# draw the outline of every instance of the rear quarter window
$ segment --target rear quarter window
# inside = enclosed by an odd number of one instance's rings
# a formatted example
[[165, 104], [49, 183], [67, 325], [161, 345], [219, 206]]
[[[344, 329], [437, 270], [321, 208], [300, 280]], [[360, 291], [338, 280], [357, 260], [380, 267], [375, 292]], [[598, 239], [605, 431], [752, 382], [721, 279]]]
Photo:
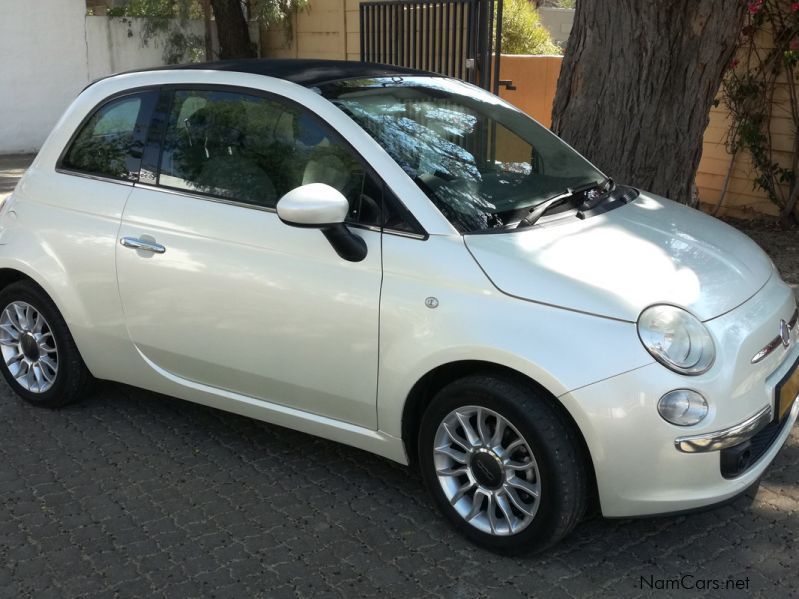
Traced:
[[60, 166], [64, 169], [99, 176], [129, 181], [137, 181], [149, 123], [157, 93], [151, 90], [122, 96], [105, 102], [82, 124], [63, 156]]

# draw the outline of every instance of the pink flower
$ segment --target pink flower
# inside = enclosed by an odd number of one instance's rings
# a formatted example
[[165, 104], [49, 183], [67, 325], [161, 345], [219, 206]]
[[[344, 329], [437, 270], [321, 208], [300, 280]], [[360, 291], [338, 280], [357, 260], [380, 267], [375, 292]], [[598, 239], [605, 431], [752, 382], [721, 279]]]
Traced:
[[762, 8], [764, 0], [751, 0], [748, 6], [748, 10], [750, 14], [755, 14], [759, 12]]
[[793, 2], [791, 5], [791, 9], [794, 13], [795, 12], [799, 11], [799, 2]]

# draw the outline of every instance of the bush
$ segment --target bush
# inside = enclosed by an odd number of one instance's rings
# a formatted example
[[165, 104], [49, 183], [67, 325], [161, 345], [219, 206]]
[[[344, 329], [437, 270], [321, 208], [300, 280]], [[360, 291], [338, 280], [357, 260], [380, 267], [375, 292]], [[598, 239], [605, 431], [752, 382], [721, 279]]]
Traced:
[[549, 32], [541, 23], [538, 13], [529, 0], [505, 0], [503, 8], [502, 43], [502, 52], [506, 54], [562, 54], [562, 49], [553, 42]]

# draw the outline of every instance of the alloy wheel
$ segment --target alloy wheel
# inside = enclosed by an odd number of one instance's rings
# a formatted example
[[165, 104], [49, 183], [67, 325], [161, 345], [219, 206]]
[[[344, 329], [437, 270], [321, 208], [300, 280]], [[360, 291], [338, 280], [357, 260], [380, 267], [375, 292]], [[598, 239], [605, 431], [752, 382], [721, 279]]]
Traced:
[[484, 407], [476, 406], [464, 406], [451, 411], [439, 424], [434, 438], [433, 459], [437, 477], [446, 498], [464, 520], [482, 532], [498, 536], [514, 535], [525, 529], [534, 519], [540, 504], [541, 488], [539, 468], [529, 444], [514, 426], [502, 415]]
[[0, 353], [9, 371], [18, 384], [28, 391], [34, 393], [43, 393], [52, 388], [58, 374], [58, 353], [55, 338], [50, 326], [41, 313], [31, 305], [22, 301], [14, 301], [5, 307], [0, 316]]

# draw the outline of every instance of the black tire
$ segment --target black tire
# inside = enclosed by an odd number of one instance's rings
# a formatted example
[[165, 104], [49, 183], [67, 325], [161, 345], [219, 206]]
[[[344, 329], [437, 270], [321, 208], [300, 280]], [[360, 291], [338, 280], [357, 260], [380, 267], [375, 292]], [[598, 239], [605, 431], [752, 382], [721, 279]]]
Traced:
[[[474, 374], [453, 382], [436, 394], [423, 415], [418, 440], [418, 454], [422, 477], [437, 506], [458, 531], [482, 547], [499, 553], [515, 555], [539, 552], [557, 543], [571, 531], [584, 515], [589, 497], [590, 484], [585, 455], [573, 426], [544, 393], [533, 385], [513, 378], [488, 374]], [[527, 527], [515, 534], [501, 536], [482, 531], [466, 521], [450, 503], [443, 490], [436, 473], [433, 448], [436, 432], [441, 423], [453, 410], [465, 406], [480, 406], [499, 414], [513, 425], [530, 447], [538, 467], [541, 489], [538, 508]]]
[[0, 371], [8, 384], [16, 394], [33, 405], [51, 408], [58, 408], [75, 402], [90, 394], [94, 386], [94, 380], [84, 363], [72, 336], [63, 318], [54, 303], [40, 287], [30, 281], [17, 281], [0, 290], [0, 316], [12, 302], [24, 302], [30, 305], [44, 317], [54, 337], [58, 359], [58, 368], [52, 386], [44, 392], [30, 391], [21, 385], [14, 377], [4, 359], [0, 358]]

